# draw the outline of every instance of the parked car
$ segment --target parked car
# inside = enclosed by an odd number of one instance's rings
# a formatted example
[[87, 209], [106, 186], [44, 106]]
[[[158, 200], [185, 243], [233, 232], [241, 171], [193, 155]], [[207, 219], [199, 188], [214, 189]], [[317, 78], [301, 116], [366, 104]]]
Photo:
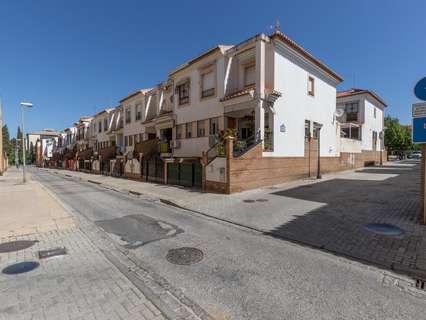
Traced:
[[415, 151], [411, 154], [411, 158], [414, 159], [421, 159], [422, 155], [420, 151]]

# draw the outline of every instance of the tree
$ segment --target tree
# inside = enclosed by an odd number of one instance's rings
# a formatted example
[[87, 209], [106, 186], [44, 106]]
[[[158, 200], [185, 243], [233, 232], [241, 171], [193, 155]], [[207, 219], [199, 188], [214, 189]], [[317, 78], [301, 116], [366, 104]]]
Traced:
[[4, 152], [8, 155], [9, 155], [10, 141], [10, 137], [7, 125], [3, 125], [2, 130], [3, 148], [3, 152]]
[[9, 163], [13, 165], [15, 162], [15, 156], [16, 142], [17, 144], [16, 138], [12, 138], [10, 141], [9, 147], [8, 154]]
[[393, 118], [387, 115], [384, 120], [386, 129], [385, 132], [385, 145], [390, 153], [403, 151], [406, 150], [410, 150], [414, 149], [411, 138], [410, 128], [408, 126], [404, 126], [400, 124], [398, 118]]
[[35, 152], [35, 148], [33, 144], [33, 142], [31, 142], [30, 145], [29, 150], [28, 161], [30, 164], [34, 164], [35, 162], [36, 157]]
[[21, 130], [19, 126], [18, 126], [17, 130], [17, 134], [16, 139], [17, 137], [17, 142], [18, 155], [19, 163], [23, 163], [22, 152], [22, 139], [23, 135]]

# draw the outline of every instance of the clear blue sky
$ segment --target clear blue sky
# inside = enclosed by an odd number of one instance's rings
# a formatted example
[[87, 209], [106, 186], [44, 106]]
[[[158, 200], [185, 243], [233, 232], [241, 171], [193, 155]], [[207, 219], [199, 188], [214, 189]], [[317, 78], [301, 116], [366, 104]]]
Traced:
[[362, 88], [373, 89], [389, 103], [387, 113], [400, 118], [403, 123], [409, 123], [411, 104], [416, 100], [411, 92], [415, 82], [426, 74], [426, 4], [425, 0], [409, 1], [324, 0], [318, 1], [204, 1], [58, 0], [2, 0], [0, 10], [0, 96], [4, 102], [5, 120], [14, 136], [18, 122], [18, 106], [20, 101], [27, 100], [34, 102], [34, 109], [27, 112], [27, 131], [49, 128], [63, 129], [83, 115], [89, 115], [107, 106], [116, 106], [119, 99], [139, 88], [151, 86], [166, 78], [168, 71], [205, 50], [217, 44], [235, 44], [257, 33], [270, 33], [269, 27], [279, 18], [284, 32], [344, 77], [345, 81], [338, 90], [354, 86]]

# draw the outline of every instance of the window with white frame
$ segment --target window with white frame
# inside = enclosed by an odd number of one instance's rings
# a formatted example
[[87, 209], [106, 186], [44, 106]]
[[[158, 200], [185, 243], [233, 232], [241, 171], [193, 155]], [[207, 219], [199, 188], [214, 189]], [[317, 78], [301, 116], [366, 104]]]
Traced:
[[135, 105], [135, 119], [136, 121], [141, 120], [142, 116], [141, 104], [139, 103]]
[[305, 138], [310, 138], [311, 136], [311, 124], [310, 120], [305, 120]]
[[351, 102], [345, 104], [346, 122], [357, 122], [358, 120], [359, 107], [359, 103], [357, 102]]
[[130, 107], [127, 107], [125, 110], [125, 123], [127, 124], [131, 122], [131, 111]]
[[203, 98], [213, 96], [215, 95], [215, 86], [216, 88], [215, 81], [215, 73], [212, 67], [209, 70], [201, 74], [201, 97]]
[[219, 118], [217, 117], [215, 118], [213, 118], [209, 119], [209, 134], [212, 135], [217, 135], [219, 130]]
[[176, 87], [176, 92], [178, 95], [178, 103], [179, 105], [183, 105], [189, 103], [190, 99], [190, 81], [188, 78], [188, 80], [181, 84]]
[[309, 76], [308, 79], [308, 85], [307, 89], [308, 95], [313, 96], [315, 96], [315, 79], [311, 76]]
[[192, 138], [192, 122], [188, 123], [186, 125], [186, 135], [185, 133], [186, 138]]
[[377, 114], [376, 113], [376, 107], [374, 107], [374, 118], [376, 119]]
[[199, 120], [201, 121], [197, 121], [197, 137], [204, 137], [205, 135], [205, 120]]
[[101, 133], [102, 131], [102, 123], [100, 120], [98, 123], [98, 132]]
[[176, 139], [180, 139], [184, 138], [183, 135], [184, 132], [183, 131], [184, 127], [183, 129], [184, 125], [182, 124], [180, 124], [176, 126]]
[[244, 68], [244, 86], [247, 87], [252, 86], [254, 85], [256, 81], [255, 76], [255, 63], [247, 65]]
[[107, 131], [108, 127], [108, 118], [105, 118], [104, 121], [104, 131]]

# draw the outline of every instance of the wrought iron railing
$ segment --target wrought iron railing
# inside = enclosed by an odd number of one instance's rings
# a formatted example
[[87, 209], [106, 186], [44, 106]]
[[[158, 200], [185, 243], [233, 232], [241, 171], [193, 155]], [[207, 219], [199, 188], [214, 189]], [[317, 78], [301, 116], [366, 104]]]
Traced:
[[255, 146], [261, 142], [261, 140], [259, 134], [256, 134], [251, 136], [246, 139], [238, 139], [238, 138], [234, 141], [233, 148], [233, 155], [234, 157], [238, 157], [242, 155]]

